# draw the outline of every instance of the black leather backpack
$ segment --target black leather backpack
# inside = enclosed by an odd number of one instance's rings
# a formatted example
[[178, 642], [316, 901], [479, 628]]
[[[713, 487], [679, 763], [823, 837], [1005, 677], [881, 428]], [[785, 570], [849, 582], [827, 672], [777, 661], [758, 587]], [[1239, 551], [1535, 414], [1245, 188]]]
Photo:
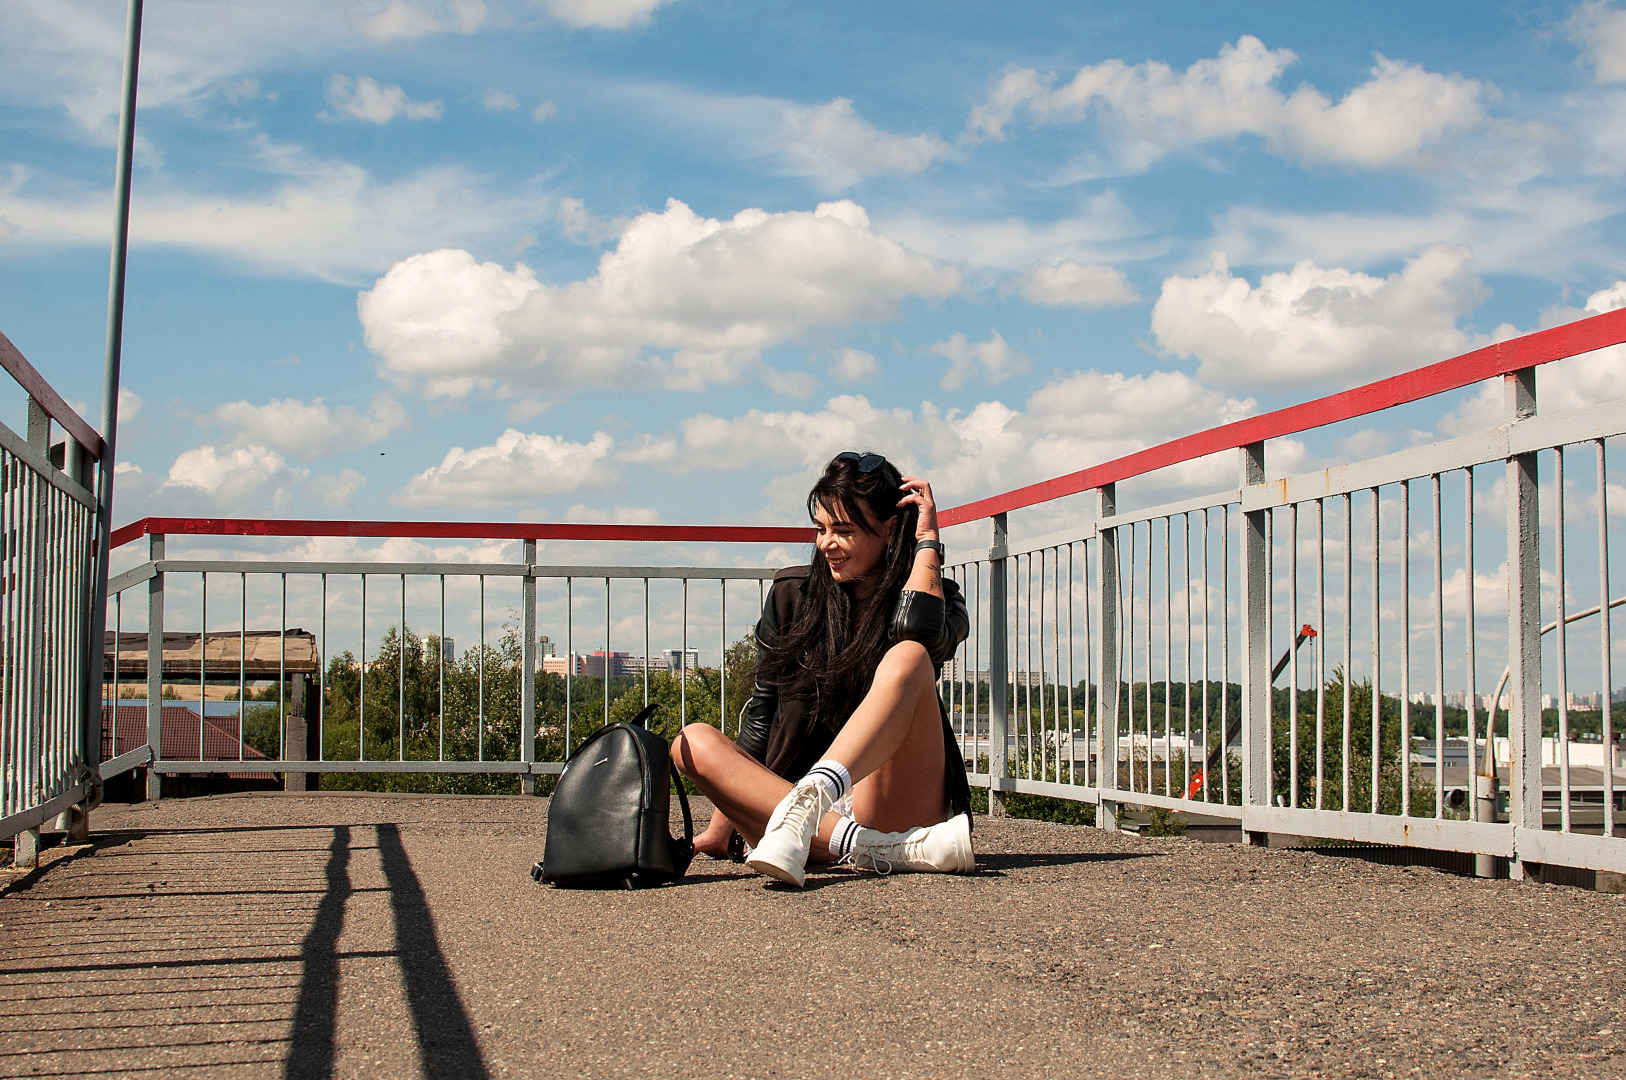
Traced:
[[[564, 769], [550, 802], [543, 859], [532, 867], [533, 880], [569, 887], [646, 887], [674, 882], [683, 876], [694, 855], [692, 818], [684, 789], [671, 766], [666, 738], [646, 728], [647, 719], [660, 707], [651, 703], [632, 722], [607, 725], [584, 741]], [[676, 786], [683, 816], [684, 836], [676, 840], [669, 833], [670, 786]]]

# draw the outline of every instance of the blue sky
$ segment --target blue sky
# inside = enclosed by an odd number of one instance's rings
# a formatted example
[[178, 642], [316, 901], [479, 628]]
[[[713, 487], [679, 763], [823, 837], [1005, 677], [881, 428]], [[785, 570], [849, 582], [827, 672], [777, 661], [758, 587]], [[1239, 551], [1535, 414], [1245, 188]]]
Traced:
[[[1482, 343], [1626, 303], [1622, 181], [1626, 156], [1626, 8], [1606, 3], [1159, 4], [1155, 5], [740, 3], [706, 0], [391, 0], [264, 3], [149, 0], [134, 195], [118, 521], [149, 514], [794, 523], [812, 470], [835, 449], [873, 446], [932, 479], [946, 505], [1071, 471], [1167, 438], [1456, 354]], [[122, 2], [0, 2], [0, 327], [92, 421], [97, 420]], [[1276, 449], [1277, 470], [1444, 436], [1487, 420], [1488, 398], [1471, 394]], [[1558, 371], [1543, 387], [1552, 405], [1626, 395], [1618, 362]], [[1172, 478], [1161, 488], [1206, 486], [1228, 466]]]

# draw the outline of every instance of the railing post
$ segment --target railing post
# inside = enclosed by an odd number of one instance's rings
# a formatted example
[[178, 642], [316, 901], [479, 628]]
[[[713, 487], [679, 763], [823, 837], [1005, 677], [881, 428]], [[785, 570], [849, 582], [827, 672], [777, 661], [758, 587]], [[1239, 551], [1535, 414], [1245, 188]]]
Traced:
[[[44, 723], [46, 671], [45, 629], [43, 596], [48, 547], [46, 522], [46, 499], [42, 484], [36, 484], [37, 496], [24, 512], [30, 516], [24, 528], [33, 539], [24, 541], [25, 549], [32, 548], [27, 579], [18, 578], [19, 624], [26, 619], [27, 629], [20, 637], [26, 644], [22, 652], [25, 690], [21, 691], [21, 746], [14, 747], [24, 800], [30, 804], [43, 798]], [[32, 396], [28, 397], [27, 436], [29, 446], [43, 456], [49, 456], [51, 418]], [[40, 837], [38, 826], [17, 832], [14, 839], [13, 867], [28, 870], [37, 866]]]
[[[536, 629], [536, 581], [534, 573], [537, 549], [535, 539], [526, 539], [522, 546], [522, 560], [526, 566], [522, 582], [521, 762], [532, 763], [536, 759], [535, 688], [537, 638]], [[535, 781], [530, 772], [521, 775], [521, 792], [527, 795], [534, 794]]]
[[[1117, 527], [1099, 530], [1100, 577], [1099, 678], [1097, 690], [1098, 783], [1103, 795], [1097, 814], [1097, 825], [1108, 831], [1117, 831], [1117, 818], [1121, 803], [1105, 795], [1118, 789], [1118, 735], [1120, 719], [1119, 638], [1119, 552]], [[1105, 519], [1116, 515], [1115, 483], [1099, 488], [1099, 517]]]
[[[151, 753], [147, 776], [147, 799], [154, 800], [161, 798], [161, 777], [156, 766], [163, 757], [161, 743], [163, 639], [164, 615], [164, 574], [160, 569], [148, 580], [147, 692], [147, 743]], [[150, 534], [149, 539], [149, 560], [158, 565], [165, 557], [165, 538], [163, 534]], [[117, 729], [115, 701], [115, 734]]]
[[1006, 796], [997, 783], [1008, 775], [1008, 689], [1007, 590], [1006, 559], [1008, 532], [1006, 514], [993, 515], [993, 530], [990, 554], [989, 605], [989, 677], [990, 689], [989, 726], [989, 815], [996, 817], [1004, 817]]
[[[1540, 630], [1540, 540], [1537, 453], [1529, 452], [1507, 458], [1508, 639], [1511, 706], [1508, 713], [1510, 752], [1510, 819], [1513, 826], [1536, 830], [1542, 829], [1543, 785], [1541, 775], [1542, 715], [1540, 705], [1541, 673]], [[1506, 422], [1513, 425], [1537, 413], [1535, 368], [1527, 368], [1504, 376]], [[1511, 876], [1517, 880], [1525, 876], [1517, 857], [1510, 865]], [[1486, 732], [1494, 762], [1494, 730]]]
[[[1247, 806], [1269, 806], [1272, 785], [1269, 741], [1272, 712], [1267, 611], [1269, 584], [1267, 577], [1266, 509], [1244, 512], [1241, 567], [1243, 656], [1242, 691], [1242, 802], [1245, 822]], [[1243, 489], [1264, 483], [1264, 442], [1256, 442], [1240, 448], [1240, 484]], [[1244, 830], [1244, 842], [1259, 846], [1268, 844], [1268, 834]]]

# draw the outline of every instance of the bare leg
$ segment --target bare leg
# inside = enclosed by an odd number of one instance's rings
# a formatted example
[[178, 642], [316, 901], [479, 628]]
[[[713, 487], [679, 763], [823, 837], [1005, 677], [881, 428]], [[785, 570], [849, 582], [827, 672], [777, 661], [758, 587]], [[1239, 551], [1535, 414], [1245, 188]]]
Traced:
[[[752, 846], [759, 842], [773, 809], [791, 788], [791, 783], [778, 776], [746, 754], [715, 728], [702, 724], [691, 724], [684, 728], [672, 748], [672, 760], [682, 774], [690, 778], [717, 807], [718, 811]], [[828, 841], [839, 816], [826, 814], [813, 848], [815, 861], [827, 861]]]
[[947, 817], [947, 798], [944, 785], [944, 743], [933, 668], [924, 647], [915, 642], [901, 642], [890, 649], [880, 664], [870, 690], [824, 755], [845, 765], [854, 781], [854, 817], [864, 826], [891, 833], [938, 823]]
[[725, 814], [719, 810], [714, 813], [708, 825], [703, 832], [695, 836], [694, 841], [696, 853], [703, 854], [717, 858], [728, 858], [728, 843], [734, 827]]

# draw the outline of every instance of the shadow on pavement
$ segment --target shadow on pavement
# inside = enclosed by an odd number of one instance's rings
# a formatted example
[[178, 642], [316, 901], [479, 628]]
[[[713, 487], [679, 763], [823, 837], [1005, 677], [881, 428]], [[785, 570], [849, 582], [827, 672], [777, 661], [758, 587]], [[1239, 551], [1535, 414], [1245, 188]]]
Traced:
[[[483, 1079], [489, 1076], [469, 1018], [452, 980], [434, 926], [427, 898], [405, 852], [396, 824], [376, 825], [379, 852], [390, 896], [395, 928], [395, 957], [399, 963], [425, 1075], [432, 1080]], [[303, 972], [284, 1072], [290, 1080], [311, 1080], [333, 1076], [339, 969], [338, 943], [344, 924], [346, 903], [356, 891], [350, 882], [351, 829], [346, 826], [335, 827], [326, 870], [327, 888], [301, 949]]]

